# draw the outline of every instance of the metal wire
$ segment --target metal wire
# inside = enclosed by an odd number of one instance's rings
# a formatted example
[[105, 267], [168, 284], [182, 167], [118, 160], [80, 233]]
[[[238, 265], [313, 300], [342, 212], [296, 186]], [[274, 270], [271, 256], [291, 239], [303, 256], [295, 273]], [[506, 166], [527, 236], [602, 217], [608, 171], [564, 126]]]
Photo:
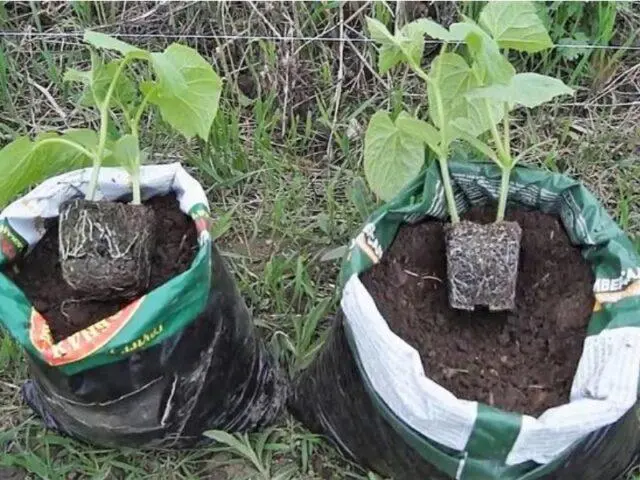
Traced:
[[[304, 36], [248, 35], [228, 35], [206, 34], [172, 34], [136, 33], [110, 33], [109, 35], [118, 38], [164, 38], [197, 39], [242, 40], [295, 41], [311, 42], [311, 41], [334, 42], [345, 42], [374, 43], [374, 41], [368, 38], [336, 37], [327, 37], [323, 36], [309, 37]], [[0, 31], [0, 37], [47, 38], [70, 38], [81, 39], [85, 32], [34, 32]], [[553, 48], [605, 50], [640, 51], [640, 46], [608, 45], [584, 44], [554, 44]], [[438, 40], [425, 40], [424, 44], [430, 44], [439, 45], [445, 42]]]

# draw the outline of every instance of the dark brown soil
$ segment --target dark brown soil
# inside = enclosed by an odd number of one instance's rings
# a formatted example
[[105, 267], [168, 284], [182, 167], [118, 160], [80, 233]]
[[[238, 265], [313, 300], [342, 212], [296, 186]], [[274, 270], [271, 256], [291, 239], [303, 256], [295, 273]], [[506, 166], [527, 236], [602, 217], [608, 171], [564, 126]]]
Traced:
[[[592, 289], [594, 277], [588, 264], [582, 257], [579, 249], [571, 245], [558, 218], [537, 212], [513, 211], [508, 213], [507, 220], [517, 221], [522, 228], [521, 251], [516, 298], [516, 310], [512, 312], [466, 311], [449, 308], [446, 285], [446, 264], [443, 225], [440, 221], [427, 221], [414, 226], [403, 226], [381, 263], [364, 274], [362, 278], [392, 330], [419, 351], [427, 375], [462, 399], [475, 400], [511, 411], [536, 415], [551, 407], [568, 402], [572, 382], [582, 350], [587, 325], [594, 303]], [[495, 209], [478, 209], [465, 215], [466, 219], [482, 223], [493, 221]]]
[[[63, 280], [58, 253], [58, 223], [56, 219], [50, 224], [46, 234], [29, 255], [14, 268], [10, 265], [6, 272], [25, 293], [34, 306], [48, 321], [55, 341], [59, 341], [99, 320], [115, 313], [126, 305], [127, 301], [118, 300], [110, 301], [93, 301], [90, 296], [75, 291]], [[152, 254], [149, 291], [155, 288], [188, 269], [197, 253], [197, 234], [193, 220], [182, 212], [174, 195], [154, 197], [145, 204], [155, 211], [157, 238], [155, 249]]]

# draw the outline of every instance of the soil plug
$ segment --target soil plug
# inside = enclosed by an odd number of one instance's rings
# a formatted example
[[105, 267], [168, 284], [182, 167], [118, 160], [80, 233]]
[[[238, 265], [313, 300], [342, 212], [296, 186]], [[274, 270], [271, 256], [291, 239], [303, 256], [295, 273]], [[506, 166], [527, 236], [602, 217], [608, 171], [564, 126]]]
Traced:
[[[453, 24], [447, 29], [429, 19], [415, 20], [391, 34], [381, 22], [368, 18], [368, 27], [371, 38], [381, 45], [377, 64], [382, 74], [400, 63], [406, 63], [427, 85], [429, 122], [405, 112], [398, 113], [394, 121], [387, 112], [377, 112], [372, 117], [365, 136], [364, 163], [366, 177], [372, 189], [382, 200], [390, 201], [419, 174], [424, 165], [425, 145], [434, 153], [439, 165], [442, 185], [451, 223], [446, 228], [447, 272], [450, 306], [471, 311], [478, 305], [495, 310], [513, 310], [517, 278], [521, 231], [518, 224], [504, 221], [511, 172], [520, 157], [511, 156], [509, 113], [515, 106], [535, 107], [562, 94], [572, 94], [573, 90], [557, 79], [533, 73], [518, 73], [499, 49], [508, 48], [531, 53], [552, 47], [552, 41], [530, 2], [490, 2], [481, 12], [479, 25], [469, 20]], [[496, 223], [492, 225], [480, 225], [460, 220], [453, 186], [447, 164], [452, 144], [460, 140], [468, 143], [497, 164], [501, 172]], [[421, 67], [424, 45], [424, 34], [443, 42], [441, 52], [432, 62], [428, 73]], [[448, 50], [448, 43], [465, 43], [468, 50], [467, 58]], [[517, 19], [527, 17], [528, 31], [522, 32]], [[493, 147], [484, 142], [478, 136], [490, 132]], [[501, 25], [505, 18], [512, 20], [514, 25]], [[502, 131], [497, 127], [502, 122]]]
[[75, 199], [62, 205], [60, 210], [59, 225], [59, 235], [60, 257], [63, 278], [73, 289], [87, 294], [97, 299], [122, 298], [131, 298], [148, 288], [150, 275], [151, 255], [155, 246], [155, 216], [153, 210], [143, 205], [133, 205], [111, 202], [94, 202], [82, 199]]
[[446, 226], [445, 231], [449, 303], [455, 309], [474, 310], [477, 305], [487, 306], [491, 310], [509, 310], [514, 309], [521, 234], [521, 229], [517, 222], [501, 222], [485, 225], [465, 221]]

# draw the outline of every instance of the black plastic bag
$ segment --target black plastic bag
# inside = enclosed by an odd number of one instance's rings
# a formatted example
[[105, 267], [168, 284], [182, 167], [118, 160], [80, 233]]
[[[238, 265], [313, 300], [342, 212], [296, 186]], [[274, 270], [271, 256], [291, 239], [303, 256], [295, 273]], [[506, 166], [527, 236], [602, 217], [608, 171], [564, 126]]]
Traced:
[[[309, 368], [296, 379], [290, 405], [292, 412], [313, 432], [327, 434], [330, 440], [348, 457], [374, 471], [397, 480], [444, 480], [456, 477], [447, 475], [425, 460], [410, 444], [384, 417], [369, 396], [348, 343], [341, 314], [337, 318], [324, 348]], [[575, 447], [568, 456], [553, 465], [553, 471], [526, 478], [548, 480], [623, 480], [628, 472], [640, 462], [640, 403], [638, 403], [616, 423], [590, 434]]]
[[348, 457], [374, 471], [386, 476], [392, 476], [396, 479], [428, 479], [439, 480], [449, 478], [421, 458], [402, 437], [383, 417], [376, 408], [365, 389], [345, 335], [341, 313], [337, 318], [330, 334], [321, 352], [311, 365], [296, 380], [289, 408], [297, 418], [314, 433], [324, 433]]
[[205, 310], [185, 329], [161, 343], [131, 355], [125, 359], [68, 376], [34, 359], [30, 360], [31, 379], [23, 387], [23, 396], [31, 408], [41, 416], [46, 426], [56, 431], [90, 443], [108, 446], [189, 447], [203, 440], [202, 432], [212, 429], [243, 432], [265, 427], [279, 415], [285, 403], [287, 386], [255, 331], [251, 317], [218, 250], [212, 245], [212, 286]]

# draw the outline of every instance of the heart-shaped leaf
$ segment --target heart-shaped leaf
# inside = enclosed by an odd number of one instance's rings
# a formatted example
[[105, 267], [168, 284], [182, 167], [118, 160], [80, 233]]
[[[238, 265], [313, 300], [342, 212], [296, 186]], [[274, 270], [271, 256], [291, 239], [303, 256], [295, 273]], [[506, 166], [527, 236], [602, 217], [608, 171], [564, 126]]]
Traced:
[[152, 64], [157, 77], [157, 81], [149, 97], [149, 101], [158, 106], [163, 119], [188, 139], [196, 135], [207, 141], [211, 126], [216, 115], [222, 88], [222, 81], [209, 63], [205, 60], [193, 49], [184, 45], [172, 44], [164, 52], [151, 54]]
[[[81, 100], [82, 104], [88, 106], [96, 105], [96, 101], [102, 103], [105, 97], [121, 61], [121, 60], [96, 65], [92, 70], [92, 81], [90, 86], [90, 90], [86, 91]], [[136, 91], [134, 81], [123, 71], [118, 78], [110, 100], [110, 106], [126, 106], [132, 103], [136, 97]]]
[[508, 48], [532, 53], [553, 47], [553, 43], [542, 21], [538, 15], [536, 8], [531, 2], [521, 1], [491, 1], [483, 8], [479, 19], [480, 25], [489, 32], [502, 48]]
[[[458, 112], [464, 102], [464, 94], [477, 85], [471, 69], [463, 57], [454, 53], [442, 53], [432, 62], [429, 76], [433, 84], [427, 90], [430, 117], [433, 123], [441, 130], [448, 122], [462, 114]], [[436, 94], [438, 90], [441, 98], [439, 103]]]
[[[394, 123], [387, 112], [380, 111], [374, 114], [370, 121], [365, 135], [364, 156], [364, 165], [365, 175], [370, 187], [378, 197], [385, 201], [389, 201], [397, 194], [419, 173], [424, 163], [425, 151], [425, 143], [423, 139], [414, 135], [413, 131], [402, 130], [402, 121]], [[409, 116], [403, 112], [398, 118]]]
[[[51, 139], [63, 139], [79, 144], [89, 150], [95, 150], [98, 141], [96, 133], [87, 129], [74, 129], [66, 131], [63, 135], [52, 132], [41, 134], [33, 142], [27, 137], [20, 137], [10, 143], [0, 150], [0, 170], [3, 174], [0, 178], [0, 207], [4, 207], [10, 200], [29, 187], [37, 184], [52, 176], [92, 165], [92, 159], [67, 144], [51, 143], [39, 145], [39, 141]], [[104, 165], [114, 165], [112, 155], [107, 155], [104, 161]]]
[[399, 130], [415, 138], [419, 138], [431, 148], [436, 154], [439, 150], [440, 134], [437, 129], [430, 124], [422, 120], [410, 116], [402, 111], [396, 120], [396, 125]]

